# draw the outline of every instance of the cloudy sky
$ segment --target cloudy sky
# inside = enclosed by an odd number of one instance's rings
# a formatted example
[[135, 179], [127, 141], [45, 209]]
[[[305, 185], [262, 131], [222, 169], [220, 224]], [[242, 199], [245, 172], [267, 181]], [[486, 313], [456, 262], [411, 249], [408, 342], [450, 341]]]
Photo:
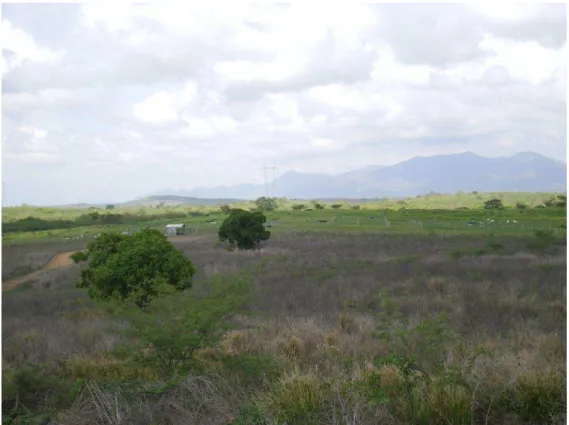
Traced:
[[275, 165], [280, 170], [338, 173], [375, 164], [393, 164], [412, 157], [469, 151], [486, 156], [506, 156], [528, 150], [566, 161], [566, 8], [565, 4], [500, 6], [401, 4], [325, 4], [261, 5], [207, 2], [169, 5], [41, 4], [3, 4], [0, 37], [3, 43], [2, 68], [2, 163], [5, 205], [125, 201], [163, 189], [263, 182], [263, 165]]

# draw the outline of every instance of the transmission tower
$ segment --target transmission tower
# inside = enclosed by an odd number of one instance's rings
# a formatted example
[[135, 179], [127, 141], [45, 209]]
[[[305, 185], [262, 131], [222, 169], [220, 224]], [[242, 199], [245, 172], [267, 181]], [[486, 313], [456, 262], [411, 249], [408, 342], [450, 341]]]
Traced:
[[[265, 195], [268, 197], [275, 197], [274, 190], [275, 173], [276, 167], [274, 166], [264, 166], [265, 184]], [[272, 179], [270, 185], [269, 185], [267, 177], [267, 172], [268, 170], [272, 170]]]

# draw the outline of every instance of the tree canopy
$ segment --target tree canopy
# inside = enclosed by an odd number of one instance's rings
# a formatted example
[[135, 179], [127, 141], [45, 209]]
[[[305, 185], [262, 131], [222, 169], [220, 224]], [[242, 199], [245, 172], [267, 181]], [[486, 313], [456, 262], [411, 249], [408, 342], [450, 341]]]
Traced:
[[156, 230], [144, 230], [132, 236], [112, 232], [101, 234], [99, 238], [89, 243], [86, 252], [75, 253], [72, 258], [76, 263], [89, 261], [89, 267], [81, 271], [81, 276], [77, 286], [86, 289], [89, 296], [96, 300], [130, 300], [140, 307], [145, 307], [152, 299], [176, 291], [181, 291], [191, 287], [195, 269], [191, 261], [173, 246], [162, 233]]
[[231, 211], [230, 215], [224, 220], [218, 231], [219, 240], [222, 242], [228, 242], [231, 248], [237, 246], [238, 249], [254, 249], [259, 247], [261, 241], [268, 240], [270, 236], [270, 232], [265, 229], [264, 225], [266, 218], [262, 211], [251, 212], [240, 209], [236, 209]]

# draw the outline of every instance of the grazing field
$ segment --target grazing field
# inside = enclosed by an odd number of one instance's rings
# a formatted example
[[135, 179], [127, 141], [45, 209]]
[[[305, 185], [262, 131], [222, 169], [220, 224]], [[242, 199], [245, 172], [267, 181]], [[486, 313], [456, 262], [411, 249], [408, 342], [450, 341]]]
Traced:
[[[82, 266], [58, 268], [35, 275], [16, 289], [3, 293], [3, 423], [102, 424], [423, 424], [565, 424], [566, 398], [566, 271], [565, 212], [539, 209], [495, 211], [323, 210], [314, 211], [279, 211], [266, 214], [273, 234], [260, 251], [230, 253], [216, 242], [216, 225], [203, 224], [192, 237], [173, 237], [169, 240], [193, 261], [198, 273], [191, 291], [168, 299], [162, 307], [143, 318], [106, 304], [96, 304], [74, 285]], [[3, 244], [3, 280], [44, 266], [55, 253], [84, 248], [87, 238], [52, 242]], [[212, 314], [203, 333], [193, 328], [194, 319]], [[198, 348], [188, 357], [178, 341], [193, 341]], [[211, 213], [207, 220], [221, 220], [224, 216]]]

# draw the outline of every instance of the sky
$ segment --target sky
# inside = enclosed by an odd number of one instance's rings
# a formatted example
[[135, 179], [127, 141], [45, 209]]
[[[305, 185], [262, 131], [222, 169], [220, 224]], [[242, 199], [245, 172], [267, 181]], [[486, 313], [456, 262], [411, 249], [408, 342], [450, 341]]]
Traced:
[[566, 4], [372, 4], [344, 2], [278, 4], [182, 2], [175, 4], [2, 4], [0, 39], [2, 43], [2, 155], [3, 205], [48, 205], [126, 201], [164, 189], [264, 182], [263, 166], [275, 166], [280, 173], [289, 170], [335, 174], [372, 165], [391, 165], [416, 156], [470, 152], [494, 158], [529, 151], [566, 161]]

